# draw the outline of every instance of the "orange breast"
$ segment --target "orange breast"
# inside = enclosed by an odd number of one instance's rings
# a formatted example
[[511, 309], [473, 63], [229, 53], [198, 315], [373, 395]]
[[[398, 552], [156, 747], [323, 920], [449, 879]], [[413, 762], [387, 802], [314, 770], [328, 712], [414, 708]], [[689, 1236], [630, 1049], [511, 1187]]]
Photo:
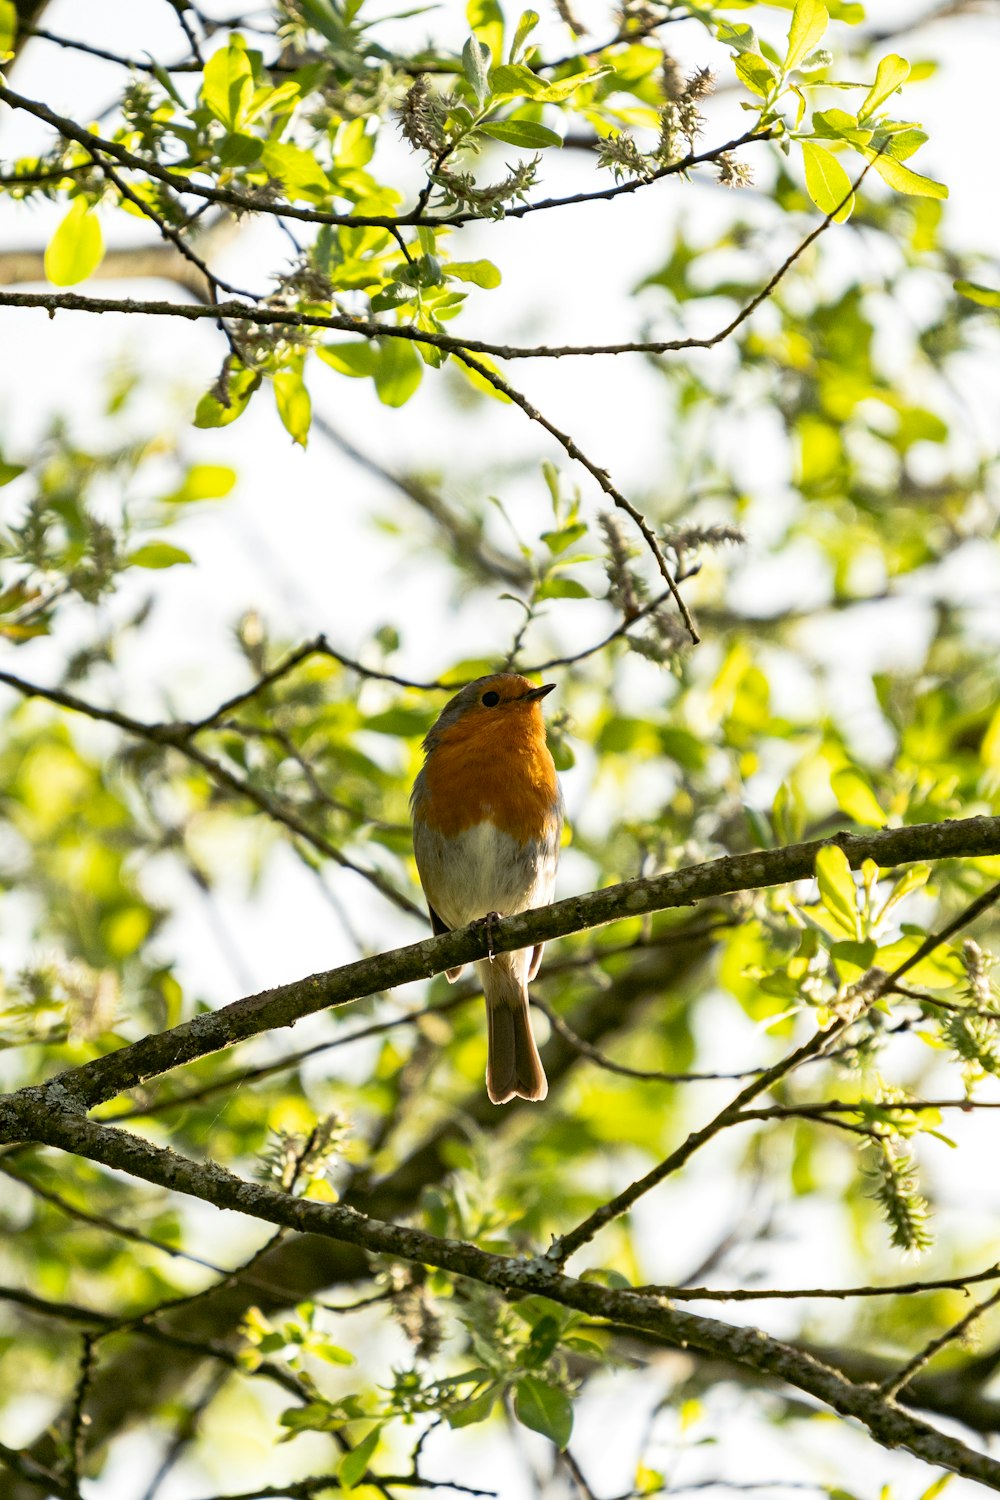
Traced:
[[545, 742], [543, 717], [535, 704], [521, 709], [509, 709], [498, 720], [465, 718], [446, 731], [429, 756], [424, 771], [424, 791], [419, 814], [428, 825], [448, 837], [487, 820], [521, 844], [544, 836], [558, 821], [559, 793], [554, 764]]

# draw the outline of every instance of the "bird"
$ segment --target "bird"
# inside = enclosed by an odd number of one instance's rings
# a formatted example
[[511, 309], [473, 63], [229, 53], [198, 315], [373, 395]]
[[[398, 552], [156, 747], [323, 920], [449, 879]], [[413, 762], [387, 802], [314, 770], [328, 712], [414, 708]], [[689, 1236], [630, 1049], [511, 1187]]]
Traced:
[[[425, 760], [414, 784], [411, 797], [415, 861], [436, 936], [478, 920], [489, 922], [549, 903], [553, 895], [562, 828], [562, 796], [548, 745], [540, 702], [557, 684], [536, 686], [519, 673], [508, 671], [482, 677], [465, 685], [445, 706], [423, 741]], [[495, 954], [475, 964], [486, 999], [488, 1040], [487, 1093], [494, 1105], [518, 1098], [537, 1102], [546, 1097], [548, 1085], [530, 1025], [527, 985], [540, 968], [543, 944], [530, 949]], [[446, 971], [450, 983], [459, 977], [462, 966]]]

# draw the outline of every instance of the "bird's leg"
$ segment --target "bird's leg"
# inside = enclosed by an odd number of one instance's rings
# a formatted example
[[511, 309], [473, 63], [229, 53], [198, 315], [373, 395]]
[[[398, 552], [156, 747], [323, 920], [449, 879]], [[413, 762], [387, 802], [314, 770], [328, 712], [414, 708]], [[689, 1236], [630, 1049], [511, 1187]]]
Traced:
[[477, 919], [473, 925], [482, 926], [486, 929], [488, 944], [488, 958], [492, 964], [496, 956], [493, 945], [493, 927], [502, 920], [501, 914], [495, 910], [484, 914], [481, 918]]

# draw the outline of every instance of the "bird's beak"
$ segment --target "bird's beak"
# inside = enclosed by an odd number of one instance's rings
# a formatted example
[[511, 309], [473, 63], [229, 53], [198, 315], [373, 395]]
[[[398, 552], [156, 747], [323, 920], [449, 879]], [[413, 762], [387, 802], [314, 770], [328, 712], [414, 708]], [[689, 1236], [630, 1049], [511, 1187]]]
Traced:
[[533, 689], [523, 695], [523, 701], [538, 701], [554, 690], [557, 685], [554, 683], [549, 683]]

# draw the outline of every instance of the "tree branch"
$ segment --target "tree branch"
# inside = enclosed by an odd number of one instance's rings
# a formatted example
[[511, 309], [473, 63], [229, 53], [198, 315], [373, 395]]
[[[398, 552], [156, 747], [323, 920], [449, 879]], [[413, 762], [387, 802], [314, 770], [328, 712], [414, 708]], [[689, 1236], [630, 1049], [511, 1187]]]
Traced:
[[619, 920], [688, 905], [706, 898], [812, 878], [817, 852], [828, 844], [840, 846], [854, 869], [870, 858], [883, 869], [908, 862], [1000, 854], [1000, 817], [978, 817], [862, 834], [841, 833], [829, 839], [746, 855], [729, 856], [650, 879], [624, 883], [526, 912], [494, 924], [487, 935], [480, 923], [288, 984], [198, 1016], [164, 1033], [149, 1037], [62, 1074], [50, 1084], [90, 1108], [151, 1077], [269, 1030], [291, 1025], [304, 1016], [489, 956], [487, 951], [509, 952]]
[[241, 778], [192, 743], [192, 735], [203, 727], [210, 727], [211, 721], [190, 726], [184, 723], [151, 724], [135, 719], [116, 710], [101, 708], [61, 689], [43, 687], [6, 672], [0, 672], [0, 681], [27, 698], [39, 698], [97, 721], [107, 723], [135, 738], [166, 748], [173, 748], [204, 770], [214, 782], [251, 803], [273, 820], [281, 824], [339, 865], [359, 875], [402, 911], [423, 918], [423, 911], [377, 871], [358, 865], [322, 835], [301, 819], [295, 810], [247, 780]]
[[27, 1089], [8, 1097], [0, 1107], [0, 1140], [30, 1139], [57, 1147], [201, 1201], [286, 1228], [327, 1237], [376, 1253], [441, 1269], [492, 1288], [512, 1302], [534, 1293], [591, 1316], [652, 1333], [671, 1347], [691, 1347], [779, 1379], [865, 1426], [877, 1442], [889, 1448], [902, 1447], [921, 1459], [1000, 1490], [1000, 1463], [907, 1413], [873, 1387], [857, 1385], [820, 1360], [751, 1327], [733, 1327], [717, 1320], [687, 1313], [630, 1290], [612, 1289], [557, 1273], [540, 1260], [498, 1255], [468, 1243], [444, 1239], [412, 1227], [389, 1224], [346, 1208], [291, 1195], [239, 1178], [212, 1162], [198, 1163], [120, 1130], [87, 1120], [63, 1103], [57, 1107], [49, 1089]]

